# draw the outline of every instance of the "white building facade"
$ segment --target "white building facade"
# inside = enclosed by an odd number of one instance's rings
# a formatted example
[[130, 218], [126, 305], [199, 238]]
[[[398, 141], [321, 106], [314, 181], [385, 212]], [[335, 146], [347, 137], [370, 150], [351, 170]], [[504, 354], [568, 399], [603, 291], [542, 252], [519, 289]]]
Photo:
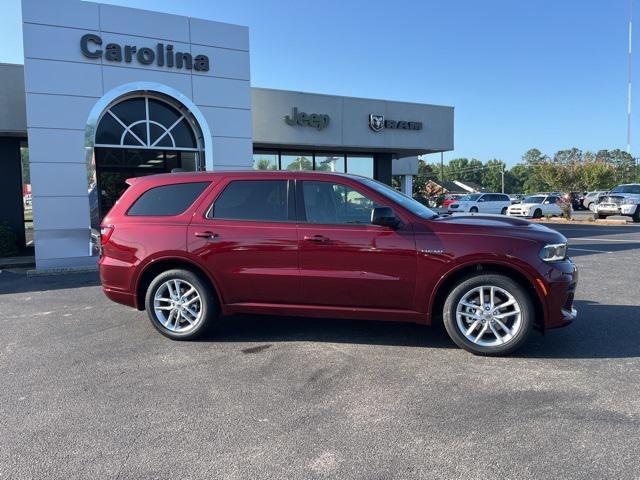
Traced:
[[[0, 103], [9, 105], [0, 115], [0, 139], [10, 153], [12, 141], [28, 142], [37, 268], [83, 267], [97, 263], [90, 235], [123, 188], [125, 178], [180, 169], [191, 170], [218, 170], [296, 168], [345, 171], [370, 176], [389, 183], [392, 175], [402, 175], [406, 184], [417, 171], [417, 155], [453, 149], [453, 107], [251, 88], [248, 27], [76, 0], [23, 0], [24, 90], [14, 80], [21, 77], [20, 66], [0, 65]], [[0, 161], [11, 162], [12, 154]], [[12, 219], [10, 211], [0, 215]]]

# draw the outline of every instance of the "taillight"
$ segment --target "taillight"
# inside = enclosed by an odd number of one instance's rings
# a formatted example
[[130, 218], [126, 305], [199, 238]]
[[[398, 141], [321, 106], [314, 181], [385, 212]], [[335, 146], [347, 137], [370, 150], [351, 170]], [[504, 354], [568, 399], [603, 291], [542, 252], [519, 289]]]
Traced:
[[103, 246], [107, 244], [114, 230], [114, 226], [108, 225], [110, 226], [105, 226], [101, 227], [100, 232], [101, 246]]

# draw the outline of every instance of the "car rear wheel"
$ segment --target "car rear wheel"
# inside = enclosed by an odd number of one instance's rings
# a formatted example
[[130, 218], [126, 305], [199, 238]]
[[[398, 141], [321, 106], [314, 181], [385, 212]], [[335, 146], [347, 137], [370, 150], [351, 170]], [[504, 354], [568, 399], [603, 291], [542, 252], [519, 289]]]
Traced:
[[190, 340], [198, 338], [205, 334], [215, 322], [218, 316], [219, 307], [214, 293], [208, 284], [191, 271], [179, 269], [172, 269], [159, 274], [148, 287], [145, 299], [145, 306], [152, 325], [162, 334], [172, 339], [179, 340]]
[[478, 208], [476, 207], [471, 207], [470, 209], [470, 213], [478, 213]]
[[536, 209], [533, 214], [533, 218], [540, 218], [542, 217], [542, 213], [541, 209]]
[[524, 345], [532, 329], [534, 321], [534, 310], [529, 293], [520, 285], [509, 277], [498, 274], [479, 274], [463, 280], [452, 289], [445, 302], [443, 313], [444, 325], [451, 339], [460, 347], [476, 355], [496, 356], [509, 354]]

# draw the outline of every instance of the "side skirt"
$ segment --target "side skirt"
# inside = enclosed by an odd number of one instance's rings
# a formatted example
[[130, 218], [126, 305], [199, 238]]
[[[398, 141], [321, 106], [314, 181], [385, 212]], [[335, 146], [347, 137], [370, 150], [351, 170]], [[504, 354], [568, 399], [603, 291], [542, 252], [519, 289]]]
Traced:
[[356, 307], [341, 307], [317, 305], [276, 304], [264, 303], [235, 303], [224, 305], [222, 312], [226, 315], [243, 314], [266, 315], [294, 316], [318, 318], [338, 318], [358, 320], [369, 320], [412, 323], [427, 325], [430, 323], [426, 314], [410, 310], [388, 309], [379, 309]]

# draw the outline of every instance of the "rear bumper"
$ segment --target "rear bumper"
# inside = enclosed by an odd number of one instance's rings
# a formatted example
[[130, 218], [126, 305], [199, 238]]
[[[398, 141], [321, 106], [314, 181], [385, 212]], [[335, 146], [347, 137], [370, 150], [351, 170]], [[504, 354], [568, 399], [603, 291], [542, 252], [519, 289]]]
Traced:
[[137, 299], [135, 294], [129, 286], [132, 284], [131, 273], [133, 269], [131, 265], [105, 257], [101, 257], [99, 264], [99, 269], [100, 279], [103, 291], [108, 298], [113, 301], [118, 303], [137, 308]]
[[114, 302], [129, 306], [135, 308], [137, 308], [136, 300], [135, 295], [127, 292], [120, 291], [110, 288], [103, 286], [103, 291], [108, 298]]

